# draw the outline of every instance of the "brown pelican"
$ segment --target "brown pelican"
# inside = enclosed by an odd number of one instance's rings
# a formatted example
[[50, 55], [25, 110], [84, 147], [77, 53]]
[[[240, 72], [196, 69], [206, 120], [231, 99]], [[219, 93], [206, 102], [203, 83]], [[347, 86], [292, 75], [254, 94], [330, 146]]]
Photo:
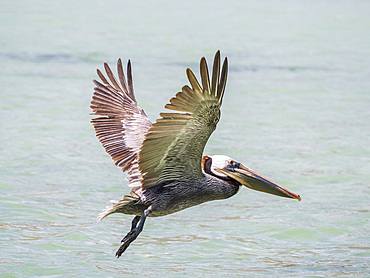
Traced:
[[146, 218], [166, 215], [209, 201], [229, 198], [238, 192], [242, 185], [252, 189], [288, 198], [301, 199], [299, 195], [295, 194], [225, 155], [202, 156], [205, 145], [220, 119], [220, 111], [228, 73], [228, 61], [226, 57], [220, 71], [220, 52], [215, 53], [211, 81], [209, 75], [206, 60], [203, 56], [200, 62], [201, 86], [189, 67], [186, 71], [191, 87], [185, 85], [164, 107], [177, 112], [160, 113], [160, 118], [153, 124], [138, 105], [134, 93], [130, 59], [127, 65], [127, 84], [120, 58], [117, 63], [118, 81], [106, 62], [104, 66], [108, 79], [98, 69], [97, 72], [103, 84], [93, 79], [95, 86], [91, 103], [92, 115], [100, 116], [91, 120], [99, 140], [106, 151], [110, 155], [117, 166], [127, 173], [128, 185], [132, 187], [130, 195], [124, 195], [120, 201], [111, 201], [112, 205], [108, 206], [99, 216], [99, 221], [113, 213], [121, 213], [135, 215], [132, 221], [131, 229], [122, 240], [116, 255], [118, 258], [137, 237], [142, 231]]

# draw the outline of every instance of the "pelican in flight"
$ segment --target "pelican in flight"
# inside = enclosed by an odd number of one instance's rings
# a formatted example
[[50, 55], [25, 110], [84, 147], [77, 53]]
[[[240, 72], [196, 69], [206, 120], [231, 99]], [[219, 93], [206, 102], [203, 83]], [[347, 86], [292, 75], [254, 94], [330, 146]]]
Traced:
[[123, 253], [142, 231], [147, 217], [155, 217], [167, 215], [208, 201], [226, 199], [236, 194], [242, 185], [252, 189], [284, 197], [300, 200], [300, 196], [286, 189], [231, 158], [224, 155], [202, 156], [205, 145], [220, 119], [220, 109], [225, 89], [228, 70], [228, 61], [226, 57], [221, 70], [220, 51], [217, 51], [214, 58], [212, 74], [210, 79], [206, 60], [204, 56], [200, 61], [200, 84], [192, 71], [188, 68], [186, 73], [191, 86], [186, 85], [164, 106], [173, 112], [160, 113], [160, 118], [153, 124], [138, 105], [134, 94], [132, 73], [130, 59], [127, 64], [127, 83], [120, 58], [117, 63], [118, 80], [114, 75], [108, 64], [104, 63], [107, 79], [98, 68], [97, 73], [103, 83], [93, 80], [95, 87], [91, 103], [92, 115], [98, 116], [91, 120], [99, 141], [118, 167], [127, 174], [128, 185], [132, 188], [129, 195], [124, 195], [120, 201], [113, 201], [99, 216], [98, 221], [113, 213], [120, 213], [134, 215], [130, 230], [122, 240], [116, 256], [120, 257]]

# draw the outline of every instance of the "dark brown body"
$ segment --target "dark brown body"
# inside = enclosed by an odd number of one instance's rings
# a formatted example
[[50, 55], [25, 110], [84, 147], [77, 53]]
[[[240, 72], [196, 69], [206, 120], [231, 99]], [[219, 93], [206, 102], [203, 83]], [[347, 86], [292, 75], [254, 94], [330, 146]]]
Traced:
[[144, 191], [139, 188], [133, 188], [133, 192], [138, 195], [139, 198], [119, 207], [115, 212], [140, 216], [147, 208], [151, 206], [151, 210], [150, 217], [155, 217], [167, 215], [209, 201], [229, 198], [237, 193], [241, 185], [232, 179], [224, 180], [217, 178], [205, 173], [204, 179], [199, 182], [189, 181], [175, 181], [157, 185]]

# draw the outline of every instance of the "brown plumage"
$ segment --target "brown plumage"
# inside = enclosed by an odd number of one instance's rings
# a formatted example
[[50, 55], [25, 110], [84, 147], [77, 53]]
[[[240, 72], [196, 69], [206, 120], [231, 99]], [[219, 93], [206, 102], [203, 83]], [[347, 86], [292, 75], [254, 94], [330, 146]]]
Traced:
[[220, 119], [220, 109], [227, 81], [228, 62], [226, 57], [220, 72], [220, 51], [215, 54], [211, 81], [209, 75], [206, 60], [202, 57], [200, 64], [201, 86], [191, 70], [186, 70], [191, 87], [186, 85], [164, 107], [178, 112], [160, 113], [161, 118], [152, 124], [142, 109], [138, 106], [134, 94], [130, 60], [127, 65], [127, 84], [120, 58], [117, 64], [118, 82], [106, 62], [104, 66], [108, 79], [98, 70], [98, 75], [104, 84], [94, 80], [95, 88], [91, 104], [92, 114], [99, 116], [91, 120], [99, 141], [118, 167], [127, 172], [127, 179], [132, 189], [130, 193], [106, 208], [99, 216], [99, 220], [113, 213], [120, 213], [136, 215], [132, 222], [131, 230], [122, 240], [122, 244], [116, 254], [118, 258], [142, 230], [147, 216], [163, 216], [208, 201], [228, 198], [237, 193], [242, 184], [250, 188], [285, 197], [300, 199], [299, 196], [281, 187], [239, 163], [225, 156], [202, 157], [205, 145]]

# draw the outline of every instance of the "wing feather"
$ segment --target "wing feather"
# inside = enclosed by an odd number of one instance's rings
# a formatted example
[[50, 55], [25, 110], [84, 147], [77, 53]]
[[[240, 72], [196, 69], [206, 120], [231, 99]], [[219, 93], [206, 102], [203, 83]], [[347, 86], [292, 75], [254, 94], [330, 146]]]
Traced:
[[228, 70], [228, 62], [226, 58], [223, 64], [220, 81], [217, 90], [217, 96], [220, 102], [221, 105], [222, 101], [222, 100], [226, 85]]
[[199, 94], [200, 95], [202, 95], [203, 91], [194, 74], [189, 68], [187, 68], [186, 72], [189, 81], [192, 86], [193, 90]]
[[190, 100], [195, 101], [193, 102], [201, 101], [204, 99], [198, 94], [194, 94], [192, 89], [187, 85], [186, 85], [182, 87], [182, 92], [184, 95], [185, 96]]
[[215, 56], [214, 62], [213, 64], [212, 81], [212, 89], [211, 87], [212, 92], [216, 93], [218, 89], [219, 78], [220, 70], [220, 52], [218, 51]]
[[205, 58], [202, 58], [200, 64], [200, 72], [203, 88], [201, 87], [194, 74], [189, 68], [186, 72], [192, 88], [184, 86], [181, 91], [166, 104], [165, 108], [186, 113], [160, 113], [161, 118], [156, 121], [149, 129], [140, 151], [139, 156], [139, 169], [143, 175], [142, 188], [146, 189], [167, 181], [185, 179], [201, 179], [203, 176], [201, 168], [201, 162], [203, 150], [209, 137], [215, 129], [220, 117], [220, 108], [227, 78], [227, 59], [225, 58], [220, 80], [220, 54], [219, 51], [215, 54], [212, 78], [212, 86], [209, 79], [208, 69]]
[[91, 103], [92, 115], [96, 115], [101, 117], [93, 118], [91, 121], [95, 129], [96, 135], [106, 151], [112, 158], [116, 165], [124, 171], [128, 171], [127, 179], [130, 186], [135, 186], [140, 185], [143, 178], [139, 170], [138, 161], [139, 152], [147, 132], [151, 125], [150, 121], [143, 111], [138, 105], [134, 96], [131, 65], [130, 61], [128, 61], [127, 70], [127, 84], [126, 82], [121, 59], [119, 59], [117, 63], [118, 82], [108, 64], [104, 62], [104, 66], [108, 79], [107, 79], [98, 68], [97, 73], [103, 83], [93, 80], [95, 85], [94, 92]]
[[201, 69], [200, 70], [201, 78], [204, 91], [205, 91], [209, 94], [211, 94], [210, 82], [209, 77], [208, 69], [206, 61], [207, 60], [203, 57], [201, 60], [200, 65]]
[[121, 88], [114, 75], [109, 66], [105, 61], [104, 63], [104, 67], [107, 75], [113, 85], [111, 85], [113, 88], [121, 92], [124, 92], [122, 88]]
[[130, 96], [136, 103], [135, 95], [134, 97], [133, 82], [131, 66], [131, 63], [129, 59], [127, 67], [128, 81], [128, 86], [129, 90], [128, 91], [130, 95]]
[[[120, 82], [122, 87], [125, 92], [128, 92], [127, 86], [124, 73], [123, 70], [122, 62], [120, 58], [119, 57], [117, 64], [117, 70]], [[133, 100], [135, 99], [131, 97]]]

